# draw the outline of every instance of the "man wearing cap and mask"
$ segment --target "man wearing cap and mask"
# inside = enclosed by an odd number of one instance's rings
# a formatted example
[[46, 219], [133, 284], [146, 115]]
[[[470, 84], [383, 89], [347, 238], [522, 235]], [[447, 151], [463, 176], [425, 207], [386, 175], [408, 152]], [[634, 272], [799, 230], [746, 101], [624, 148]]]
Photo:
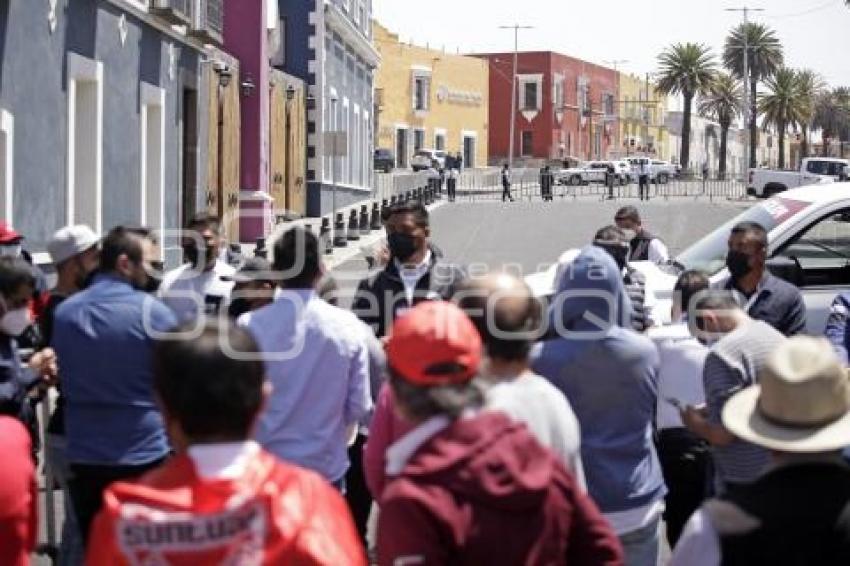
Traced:
[[38, 450], [36, 416], [29, 395], [38, 385], [47, 386], [55, 380], [57, 371], [55, 354], [49, 347], [32, 355], [26, 364], [22, 361], [17, 339], [32, 323], [30, 311], [28, 306], [35, 284], [35, 279], [31, 267], [22, 258], [0, 257], [0, 414], [16, 417], [27, 426], [32, 437], [34, 450]]
[[771, 274], [766, 268], [768, 245], [767, 233], [763, 226], [754, 222], [741, 222], [733, 227], [728, 242], [728, 250], [726, 265], [730, 275], [728, 279], [720, 284], [722, 288], [732, 292], [741, 307], [754, 319], [764, 321], [786, 336], [790, 336], [804, 332], [806, 324], [806, 307], [799, 289], [793, 285]]
[[764, 475], [738, 492], [709, 501], [691, 518], [670, 562], [672, 566], [713, 566], [721, 564], [774, 565], [788, 564], [835, 565], [850, 564], [850, 469], [841, 459], [841, 450], [850, 444], [850, 385], [846, 371], [825, 340], [800, 335], [790, 339], [771, 354], [759, 375], [759, 384], [747, 387], [730, 398], [723, 408], [722, 419], [724, 426], [734, 435], [769, 451], [772, 463]]
[[[57, 231], [48, 244], [47, 248], [57, 272], [57, 284], [51, 292], [44, 312], [39, 322], [41, 336], [44, 344], [49, 345], [52, 339], [55, 310], [66, 299], [88, 286], [99, 265], [99, 238], [87, 225], [66, 226]], [[71, 564], [81, 563], [83, 559], [82, 545], [71, 500], [68, 494], [68, 485], [70, 474], [66, 457], [66, 444], [64, 420], [64, 398], [60, 390], [53, 413], [49, 421], [45, 443], [51, 470], [64, 495], [65, 515], [59, 552], [60, 562]]]
[[220, 220], [216, 217], [200, 212], [188, 223], [183, 242], [184, 259], [187, 263], [167, 273], [163, 278], [159, 293], [161, 300], [172, 309], [181, 323], [189, 322], [203, 315], [216, 316], [232, 290], [234, 282], [223, 279], [233, 275], [237, 270], [220, 259], [220, 251], [222, 243]]
[[653, 312], [657, 302], [654, 294], [651, 290], [647, 290], [646, 279], [644, 275], [629, 265], [630, 253], [629, 243], [623, 231], [614, 225], [599, 229], [594, 238], [593, 245], [603, 249], [611, 255], [617, 265], [621, 270], [623, 278], [623, 284], [632, 306], [632, 328], [638, 332], [643, 332], [654, 325]]
[[449, 300], [456, 286], [465, 276], [459, 267], [446, 262], [430, 243], [430, 223], [427, 209], [421, 203], [402, 203], [390, 208], [385, 224], [388, 246], [392, 258], [384, 269], [367, 277], [361, 281], [356, 292], [352, 310], [359, 318], [371, 326], [379, 338], [386, 335], [394, 319], [422, 301], [431, 300]]
[[72, 476], [69, 485], [81, 536], [85, 545], [90, 524], [101, 506], [103, 490], [114, 481], [136, 477], [160, 464], [170, 451], [162, 418], [154, 397], [152, 355], [155, 338], [160, 338], [178, 324], [173, 312], [148, 292], [158, 252], [150, 230], [118, 226], [103, 238], [100, 270], [88, 288], [66, 299], [55, 311], [52, 344], [61, 360], [68, 459]]
[[[23, 247], [24, 236], [15, 230], [5, 222], [0, 221], [0, 257], [22, 258], [30, 265], [35, 279], [35, 285], [29, 306], [32, 317], [35, 322], [39, 322], [46, 307], [49, 297], [47, 280], [42, 270], [34, 264], [32, 256]], [[20, 346], [28, 348], [35, 348], [42, 342], [35, 326], [31, 325], [18, 339]]]
[[417, 305], [397, 321], [386, 344], [388, 364], [396, 411], [415, 427], [387, 449], [387, 474], [392, 477], [383, 494], [378, 522], [378, 563], [382, 565], [403, 564], [622, 564], [622, 550], [597, 508], [553, 454], [541, 446], [524, 425], [515, 422], [501, 412], [480, 412], [485, 396], [474, 379], [481, 363], [482, 345], [478, 330], [461, 309], [451, 303], [431, 301]]

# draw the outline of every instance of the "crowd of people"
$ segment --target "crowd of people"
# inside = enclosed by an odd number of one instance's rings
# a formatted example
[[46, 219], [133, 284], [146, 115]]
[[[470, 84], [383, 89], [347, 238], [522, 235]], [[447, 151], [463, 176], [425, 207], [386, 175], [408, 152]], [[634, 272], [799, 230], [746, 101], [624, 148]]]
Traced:
[[[63, 492], [64, 512], [59, 564], [381, 564], [555, 564], [657, 566], [666, 539], [674, 565], [765, 564], [850, 564], [850, 470], [841, 453], [850, 445], [850, 394], [844, 327], [850, 298], [837, 298], [826, 339], [802, 335], [807, 314], [799, 290], [767, 271], [767, 233], [758, 223], [742, 223], [731, 228], [726, 261], [729, 278], [712, 286], [706, 273], [684, 270], [675, 283], [669, 325], [659, 326], [658, 302], [632, 261], [668, 262], [666, 245], [643, 226], [638, 209], [626, 206], [581, 249], [561, 257], [551, 297], [535, 297], [525, 282], [505, 272], [471, 276], [433, 244], [428, 209], [416, 202], [393, 205], [384, 217], [387, 253], [349, 295], [325, 269], [317, 236], [293, 226], [272, 244], [271, 261], [255, 256], [230, 265], [219, 219], [202, 213], [188, 224], [182, 241], [184, 265], [165, 273], [155, 234], [143, 227], [117, 226], [101, 237], [84, 225], [59, 229], [47, 247], [57, 274], [53, 290], [22, 250], [22, 235], [0, 225], [0, 447], [0, 564], [27, 565], [38, 536], [36, 471], [41, 463]], [[36, 426], [35, 406], [57, 396], [44, 439]]]

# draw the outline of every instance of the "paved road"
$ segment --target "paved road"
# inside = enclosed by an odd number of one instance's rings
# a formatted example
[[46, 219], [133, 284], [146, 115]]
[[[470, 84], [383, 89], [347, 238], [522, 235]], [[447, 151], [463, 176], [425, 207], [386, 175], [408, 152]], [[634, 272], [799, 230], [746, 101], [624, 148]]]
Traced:
[[[674, 255], [753, 203], [747, 202], [685, 198], [658, 199], [642, 202], [635, 199], [603, 201], [593, 198], [567, 199], [547, 203], [539, 201], [506, 203], [491, 200], [485, 201], [448, 203], [432, 212], [432, 239], [452, 261], [480, 271], [508, 269], [524, 276], [545, 269], [566, 249], [588, 245], [597, 229], [612, 223], [616, 210], [627, 203], [639, 207], [645, 226], [665, 241]], [[342, 289], [351, 292], [360, 278], [365, 275], [365, 262], [358, 257], [341, 265], [334, 270]], [[343, 296], [341, 304], [348, 303]]]

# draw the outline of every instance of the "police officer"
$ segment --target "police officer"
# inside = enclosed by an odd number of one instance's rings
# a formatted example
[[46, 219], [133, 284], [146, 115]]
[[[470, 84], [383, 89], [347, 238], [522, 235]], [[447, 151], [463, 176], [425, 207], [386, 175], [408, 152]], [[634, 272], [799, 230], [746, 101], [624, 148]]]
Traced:
[[552, 201], [553, 199], [552, 189], [554, 181], [554, 176], [551, 171], [550, 166], [546, 165], [540, 170], [540, 180], [541, 194], [543, 201]]
[[609, 162], [606, 167], [606, 184], [608, 188], [608, 200], [613, 200], [614, 198], [613, 189], [614, 191], [615, 173], [615, 168], [613, 162]]

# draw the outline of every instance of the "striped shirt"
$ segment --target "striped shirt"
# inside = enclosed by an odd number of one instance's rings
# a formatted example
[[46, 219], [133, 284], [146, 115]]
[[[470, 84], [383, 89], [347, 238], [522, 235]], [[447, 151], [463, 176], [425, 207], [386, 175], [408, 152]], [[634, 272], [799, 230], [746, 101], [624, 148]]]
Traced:
[[[765, 364], [769, 354], [785, 340], [784, 336], [766, 323], [759, 321], [750, 321], [732, 332], [715, 344], [706, 358], [703, 375], [709, 423], [721, 424], [721, 412], [727, 400], [740, 390], [756, 383], [758, 374]], [[768, 463], [769, 453], [766, 449], [741, 440], [736, 440], [727, 445], [714, 447], [714, 458], [719, 480], [723, 482], [748, 483], [758, 478]]]

